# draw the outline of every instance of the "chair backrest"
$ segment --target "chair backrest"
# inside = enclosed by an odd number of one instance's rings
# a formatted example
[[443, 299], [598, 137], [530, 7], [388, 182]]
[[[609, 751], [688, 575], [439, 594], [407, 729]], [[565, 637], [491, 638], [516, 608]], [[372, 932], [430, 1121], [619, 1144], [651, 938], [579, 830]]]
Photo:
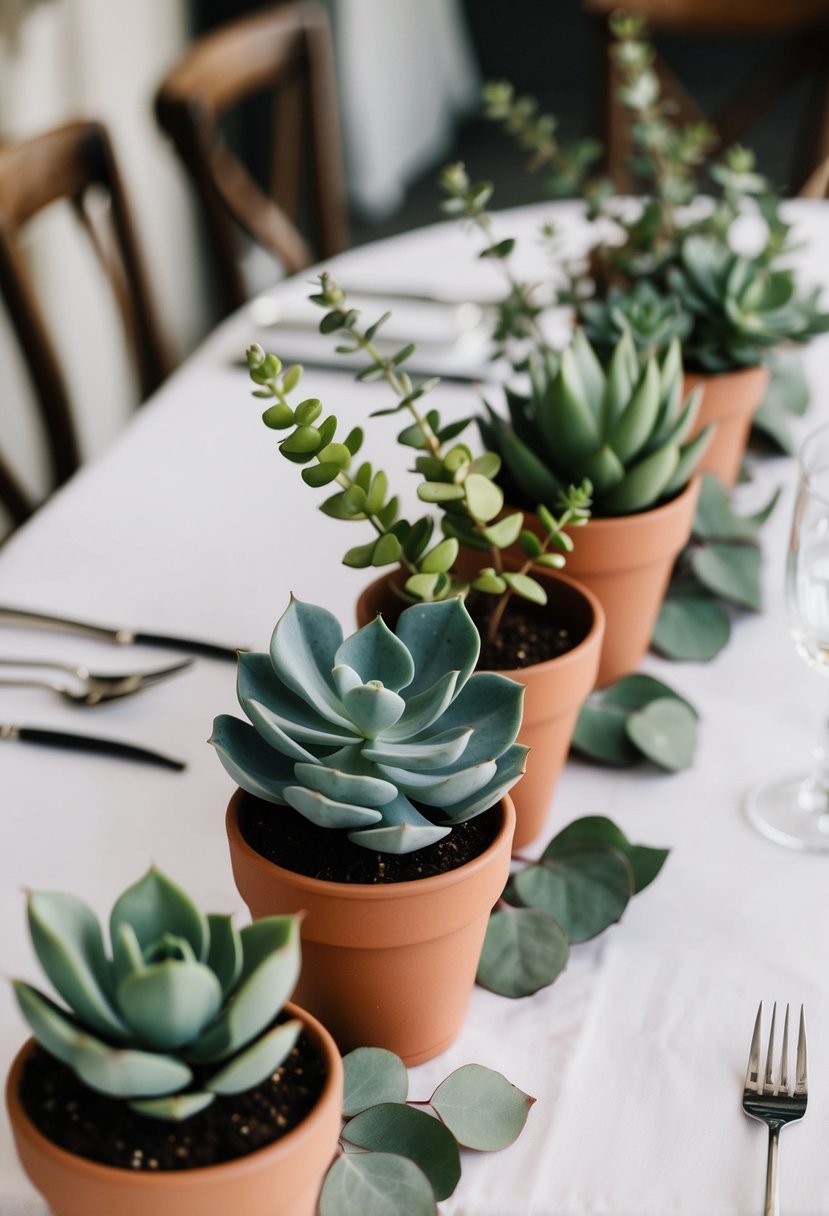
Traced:
[[[812, 90], [804, 109], [800, 132], [793, 132], [791, 186], [796, 193], [829, 151], [829, 0], [684, 0], [638, 0], [631, 8], [645, 17], [652, 35], [728, 38], [763, 37], [770, 46], [759, 65], [736, 88], [723, 106], [714, 115], [705, 115], [658, 54], [655, 65], [665, 96], [672, 100], [680, 117], [689, 123], [704, 120], [716, 128], [719, 149], [738, 141], [808, 77], [812, 79]], [[609, 51], [607, 16], [618, 6], [615, 0], [582, 0], [584, 12], [595, 19], [602, 66], [599, 121], [605, 141], [607, 170], [619, 190], [629, 190], [634, 185], [626, 161], [630, 151], [630, 116], [616, 100], [619, 82]]]
[[[20, 245], [20, 229], [43, 209], [63, 199], [71, 204], [89, 236], [114, 293], [136, 364], [142, 399], [150, 394], [168, 374], [173, 362], [153, 309], [122, 182], [107, 132], [100, 123], [78, 121], [22, 142], [0, 145], [0, 288], [32, 381], [44, 429], [52, 482], [55, 487], [70, 478], [82, 461], [66, 382], [41, 313]], [[12, 469], [7, 455], [0, 454], [0, 499], [15, 525], [24, 521], [38, 505]], [[92, 187], [102, 188], [108, 195], [114, 241], [106, 242], [86, 208], [86, 195]]]
[[[194, 180], [204, 212], [217, 270], [223, 314], [243, 304], [248, 296], [240, 266], [235, 221], [254, 241], [279, 258], [290, 274], [311, 265], [313, 254], [295, 225], [305, 151], [308, 155], [316, 255], [326, 258], [347, 247], [348, 237], [332, 41], [327, 15], [317, 4], [287, 4], [233, 21], [203, 37], [163, 81], [156, 98], [156, 114]], [[252, 175], [222, 140], [218, 125], [221, 116], [245, 100], [268, 91], [273, 97], [270, 196], [261, 189]]]

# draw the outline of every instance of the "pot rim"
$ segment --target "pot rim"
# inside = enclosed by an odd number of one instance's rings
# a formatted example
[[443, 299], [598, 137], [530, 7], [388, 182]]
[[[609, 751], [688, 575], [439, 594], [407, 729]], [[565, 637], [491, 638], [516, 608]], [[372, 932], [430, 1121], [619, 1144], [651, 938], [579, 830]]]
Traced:
[[696, 384], [722, 380], [727, 378], [742, 379], [747, 379], [759, 374], [769, 377], [770, 373], [769, 365], [762, 361], [748, 366], [741, 366], [719, 372], [690, 370], [684, 371], [683, 375], [685, 382], [692, 381]]
[[23, 1068], [37, 1043], [33, 1035], [25, 1040], [13, 1060], [6, 1083], [6, 1101], [8, 1113], [16, 1135], [26, 1139], [38, 1153], [85, 1177], [116, 1185], [126, 1182], [130, 1188], [152, 1190], [173, 1184], [185, 1188], [191, 1179], [201, 1182], [207, 1174], [218, 1182], [233, 1174], [245, 1174], [274, 1165], [287, 1156], [314, 1132], [314, 1126], [339, 1087], [342, 1073], [342, 1057], [328, 1030], [311, 1014], [290, 1002], [283, 1007], [295, 1017], [299, 1017], [322, 1052], [327, 1066], [326, 1079], [321, 1093], [314, 1107], [298, 1125], [278, 1140], [243, 1156], [223, 1162], [185, 1170], [137, 1171], [93, 1161], [58, 1145], [41, 1132], [26, 1112], [20, 1100], [19, 1091]]
[[380, 901], [407, 898], [420, 893], [427, 897], [437, 891], [462, 882], [486, 868], [501, 850], [505, 836], [513, 834], [516, 816], [514, 805], [508, 793], [502, 796], [498, 804], [502, 811], [502, 822], [494, 839], [482, 853], [452, 870], [425, 878], [378, 884], [338, 882], [307, 876], [281, 866], [258, 853], [243, 837], [238, 823], [238, 809], [245, 797], [252, 797], [238, 787], [230, 799], [226, 814], [226, 828], [231, 851], [237, 851], [271, 875], [275, 870], [282, 876], [285, 883], [314, 895], [326, 895], [348, 900]]

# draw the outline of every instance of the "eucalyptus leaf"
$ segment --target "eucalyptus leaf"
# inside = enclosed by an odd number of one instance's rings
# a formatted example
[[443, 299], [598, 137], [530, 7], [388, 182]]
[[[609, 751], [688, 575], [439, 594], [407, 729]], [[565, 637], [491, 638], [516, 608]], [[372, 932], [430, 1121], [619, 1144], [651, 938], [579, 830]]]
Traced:
[[336, 1160], [326, 1176], [320, 1196], [319, 1216], [438, 1216], [435, 1198], [430, 1183], [419, 1167], [407, 1158], [387, 1153], [345, 1153]]
[[761, 571], [761, 555], [759, 549], [752, 545], [723, 543], [713, 543], [692, 554], [691, 563], [694, 574], [708, 590], [740, 606], [759, 612], [762, 608], [760, 579]]
[[481, 1151], [498, 1151], [511, 1145], [521, 1133], [535, 1099], [512, 1084], [501, 1073], [477, 1064], [469, 1064], [457, 1069], [439, 1085], [432, 1096], [431, 1104], [443, 1122], [464, 1147]]
[[689, 767], [692, 763], [696, 745], [697, 725], [695, 716], [683, 703], [673, 698], [658, 698], [630, 716], [627, 722], [627, 731], [630, 738], [645, 756], [662, 767], [674, 771]]
[[454, 1191], [460, 1179], [461, 1171], [460, 1156], [457, 1141], [449, 1128], [423, 1111], [400, 1103], [386, 1102], [369, 1108], [350, 1120], [343, 1131], [343, 1138], [346, 1142], [371, 1151], [398, 1154], [414, 1162], [425, 1174], [438, 1201], [448, 1198]]
[[652, 882], [660, 871], [669, 853], [667, 849], [632, 844], [619, 827], [608, 818], [601, 816], [586, 816], [574, 821], [557, 834], [544, 851], [541, 859], [555, 858], [559, 853], [576, 848], [587, 848], [610, 847], [623, 854], [631, 864], [637, 894]]
[[676, 596], [669, 595], [662, 604], [651, 641], [652, 648], [664, 656], [676, 660], [705, 662], [714, 658], [725, 646], [730, 638], [731, 626], [728, 614], [716, 600], [696, 595]]
[[352, 1116], [369, 1107], [382, 1103], [404, 1103], [408, 1093], [408, 1073], [401, 1059], [394, 1053], [385, 1049], [365, 1047], [353, 1050], [344, 1056], [344, 1086], [343, 1115]]
[[565, 968], [569, 955], [569, 940], [560, 926], [545, 913], [531, 908], [507, 907], [497, 909], [490, 917], [477, 972], [477, 981], [481, 986], [506, 997], [517, 998], [529, 995], [554, 982]]
[[523, 904], [541, 910], [557, 922], [573, 943], [589, 940], [620, 919], [633, 892], [633, 869], [623, 855], [610, 848], [573, 848], [545, 857], [543, 864], [528, 866], [515, 877], [515, 889]]

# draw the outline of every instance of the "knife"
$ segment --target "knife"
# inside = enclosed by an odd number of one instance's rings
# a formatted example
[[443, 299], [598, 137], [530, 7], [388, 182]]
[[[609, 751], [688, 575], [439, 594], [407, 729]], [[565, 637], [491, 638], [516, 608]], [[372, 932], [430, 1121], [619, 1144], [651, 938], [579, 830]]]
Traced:
[[157, 634], [125, 628], [114, 628], [24, 609], [0, 606], [0, 624], [10, 624], [29, 625], [73, 632], [122, 645], [141, 644], [186, 651], [212, 658], [236, 661], [238, 650], [248, 648], [236, 648], [201, 640], [171, 635]]
[[187, 767], [184, 762], [146, 748], [111, 739], [50, 729], [7, 725], [0, 725], [0, 740], [10, 740], [102, 754], [155, 765], [176, 771], [182, 771]]

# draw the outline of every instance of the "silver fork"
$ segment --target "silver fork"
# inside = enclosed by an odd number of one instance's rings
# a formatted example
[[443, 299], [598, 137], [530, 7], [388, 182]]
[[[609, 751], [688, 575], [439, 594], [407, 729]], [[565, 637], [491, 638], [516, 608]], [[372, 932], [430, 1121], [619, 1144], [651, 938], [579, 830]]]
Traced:
[[93, 673], [87, 667], [56, 661], [0, 658], [0, 667], [9, 667], [68, 672], [76, 682], [75, 686], [59, 679], [37, 678], [18, 676], [0, 678], [0, 687], [22, 687], [47, 688], [73, 703], [90, 706], [131, 695], [161, 682], [190, 667], [194, 660], [189, 658], [158, 669], [125, 673]]
[[795, 1084], [792, 1091], [789, 1085], [788, 1056], [789, 1006], [786, 1007], [779, 1072], [776, 1082], [773, 1076], [773, 1061], [776, 1015], [776, 1002], [773, 1008], [764, 1075], [760, 1076], [760, 1056], [763, 1006], [761, 1002], [757, 1015], [752, 1039], [743, 1095], [743, 1108], [747, 1115], [764, 1123], [769, 1127], [769, 1139], [764, 1216], [779, 1216], [778, 1140], [781, 1128], [787, 1123], [799, 1120], [805, 1115], [807, 1103], [807, 1055], [804, 1010], [801, 1005], [796, 1056]]

